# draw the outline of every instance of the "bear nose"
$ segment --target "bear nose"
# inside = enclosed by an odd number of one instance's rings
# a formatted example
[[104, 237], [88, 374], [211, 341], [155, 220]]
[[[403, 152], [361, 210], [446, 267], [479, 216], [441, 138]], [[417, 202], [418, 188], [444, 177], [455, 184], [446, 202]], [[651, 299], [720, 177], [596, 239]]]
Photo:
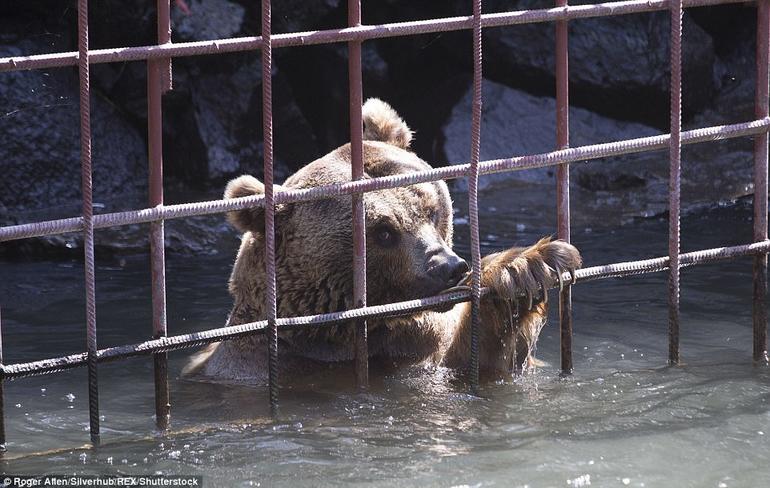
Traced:
[[437, 280], [449, 287], [455, 286], [464, 275], [469, 270], [469, 266], [467, 262], [452, 252], [441, 252], [432, 256], [429, 261], [429, 268], [428, 273]]
[[446, 283], [451, 286], [455, 286], [464, 276], [470, 269], [468, 263], [463, 259], [458, 256], [454, 255], [453, 260], [454, 262], [449, 265], [449, 277]]

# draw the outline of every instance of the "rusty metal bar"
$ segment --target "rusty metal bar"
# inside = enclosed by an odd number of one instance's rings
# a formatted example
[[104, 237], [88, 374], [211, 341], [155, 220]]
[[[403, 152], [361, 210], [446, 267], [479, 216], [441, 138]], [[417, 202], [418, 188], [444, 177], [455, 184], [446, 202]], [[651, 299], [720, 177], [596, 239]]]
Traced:
[[683, 13], [682, 0], [671, 0], [671, 39], [670, 44], [671, 78], [670, 127], [671, 135], [669, 143], [670, 170], [669, 181], [669, 257], [670, 261], [669, 276], [669, 363], [675, 365], [679, 363], [679, 333], [680, 311], [679, 305], [680, 289], [679, 281], [680, 275], [680, 197], [681, 175], [681, 107], [682, 102], [681, 91], [681, 54], [682, 20]]
[[[171, 45], [171, 28], [170, 5], [170, 0], [157, 0], [157, 31], [158, 45]], [[170, 57], [158, 59], [160, 65], [161, 93], [165, 93], [172, 89], [172, 61]]]
[[[134, 344], [107, 348], [98, 351], [97, 360], [103, 362], [173, 350], [184, 349], [247, 335], [268, 332], [268, 320], [207, 330], [188, 334], [165, 337]], [[470, 300], [470, 291], [459, 291], [448, 294], [414, 300], [331, 313], [300, 317], [278, 318], [276, 322], [279, 328], [318, 326], [324, 324], [349, 322], [360, 318], [387, 317], [403, 315], [434, 308], [440, 305], [462, 303]], [[665, 256], [644, 260], [616, 263], [585, 268], [576, 271], [577, 283], [581, 283], [601, 279], [633, 276], [668, 270], [669, 257]], [[23, 363], [4, 365], [0, 372], [7, 378], [17, 378], [59, 372], [88, 364], [88, 353], [79, 353], [66, 356]], [[680, 267], [685, 267], [770, 252], [770, 239], [761, 242], [729, 247], [721, 247], [680, 254]], [[565, 282], [571, 278], [567, 272], [562, 277]], [[485, 294], [487, 289], [482, 289], [481, 294]]]
[[[757, 33], [756, 64], [757, 68], [755, 98], [755, 114], [766, 118], [770, 113], [769, 83], [770, 79], [769, 67], [770, 37], [770, 0], [761, 0], [757, 6]], [[758, 363], [768, 363], [767, 350], [767, 253], [754, 256], [753, 273], [753, 360]], [[763, 132], [754, 138], [754, 226], [753, 233], [755, 239], [766, 239], [768, 234], [768, 132]]]
[[[569, 148], [569, 80], [568, 57], [568, 24], [566, 20], [556, 21], [555, 51], [556, 99], [557, 114], [556, 128], [557, 150]], [[573, 371], [572, 350], [573, 335], [572, 326], [572, 314], [571, 285], [567, 285], [559, 294], [560, 342], [561, 364], [562, 374], [569, 374]], [[569, 181], [569, 164], [557, 165], [557, 237], [570, 243], [570, 204]], [[567, 0], [557, 0], [557, 7], [567, 7]]]
[[[279, 34], [272, 36], [272, 47], [277, 48], [354, 41], [360, 42], [373, 39], [473, 29], [473, 16], [457, 17], [434, 19], [314, 31]], [[481, 24], [483, 28], [588, 18], [624, 15], [665, 10], [669, 9], [669, 0], [629, 0], [614, 2], [487, 14], [482, 15]], [[244, 37], [159, 45], [92, 50], [89, 57], [91, 63], [138, 61], [155, 58], [167, 58], [215, 54], [261, 49], [262, 40], [260, 36]], [[0, 72], [7, 71], [73, 66], [77, 64], [78, 54], [74, 52], [57, 53], [0, 58]], [[739, 3], [752, 3], [757, 0], [686, 0], [684, 4], [686, 8]]]
[[80, 93], [80, 133], [82, 188], [82, 202], [84, 237], [86, 320], [87, 331], [89, 415], [90, 438], [94, 445], [98, 445], [100, 440], [97, 365], [97, 334], [95, 300], [95, 276], [93, 210], [91, 142], [90, 111], [90, 71], [88, 54], [88, 0], [78, 0], [79, 89]]
[[[575, 163], [621, 155], [668, 149], [670, 136], [664, 134], [614, 142], [575, 147], [546, 153], [483, 161], [479, 165], [479, 173], [483, 175], [554, 166], [565, 163]], [[406, 174], [376, 178], [304, 189], [284, 190], [275, 195], [275, 204], [284, 204], [380, 190], [425, 182], [466, 177], [471, 166], [466, 163]], [[263, 207], [265, 199], [262, 195], [241, 198], [181, 204], [104, 214], [94, 216], [94, 228], [96, 229], [194, 216], [222, 213], [252, 207]], [[722, 140], [765, 133], [770, 129], [770, 116], [762, 119], [749, 122], [690, 130], [681, 133], [681, 143], [685, 145]], [[82, 217], [62, 219], [0, 227], [0, 242], [83, 230]]]
[[[168, 76], [167, 71], [170, 66], [170, 59], [159, 59], [147, 61], [148, 136], [149, 182], [149, 203], [151, 207], [162, 206], [164, 201], [163, 192], [162, 106], [162, 96]], [[150, 223], [150, 253], [151, 271], [153, 338], [159, 338], [167, 335], [166, 285], [165, 275], [164, 220]], [[170, 413], [170, 399], [168, 379], [168, 359], [166, 353], [158, 353], [153, 356], [154, 370], [155, 404], [156, 424], [159, 430], [165, 430], [169, 427]], [[164, 43], [170, 40], [169, 0], [157, 0], [158, 43]]]
[[0, 309], [0, 459], [6, 451], [6, 440], [5, 419], [4, 396], [5, 375], [4, 371], [3, 360], [2, 326], [2, 321], [1, 308]]
[[266, 314], [269, 331], [268, 341], [269, 371], [269, 393], [271, 411], [275, 417], [278, 412], [279, 365], [278, 353], [277, 298], [275, 242], [275, 206], [273, 173], [273, 129], [272, 106], [272, 50], [271, 27], [271, 0], [261, 0], [261, 32], [263, 40], [262, 58], [263, 136], [264, 165], [265, 207], [265, 258], [267, 294], [266, 301]]
[[[350, 41], [348, 45], [350, 137], [352, 182], [364, 178], [363, 155], [363, 132], [362, 111], [363, 97], [361, 55], [361, 41]], [[366, 275], [366, 231], [364, 195], [356, 192], [352, 197], [353, 261], [353, 299], [356, 308], [366, 307], [367, 284]], [[368, 389], [368, 348], [366, 319], [355, 321], [355, 370], [356, 384], [359, 389]], [[348, 23], [350, 27], [361, 26], [361, 0], [348, 0]]]
[[471, 330], [470, 353], [470, 382], [472, 391], [477, 394], [479, 387], [479, 337], [480, 333], [481, 261], [479, 231], [478, 190], [480, 151], [482, 100], [482, 43], [481, 20], [481, 0], [473, 0], [473, 90], [471, 134], [471, 156], [468, 177], [469, 221], [471, 264]]

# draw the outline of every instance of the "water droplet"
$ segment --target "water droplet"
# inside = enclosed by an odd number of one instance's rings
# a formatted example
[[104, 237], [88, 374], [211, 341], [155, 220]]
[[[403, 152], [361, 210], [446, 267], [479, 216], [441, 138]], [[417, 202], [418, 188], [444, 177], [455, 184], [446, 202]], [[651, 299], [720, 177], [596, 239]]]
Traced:
[[70, 393], [69, 393], [63, 397], [70, 403], [74, 402], [75, 398], [76, 398], [74, 394]]
[[80, 461], [84, 464], [86, 463], [87, 458], [87, 454], [85, 453], [81, 453], [79, 456]]
[[111, 456], [107, 458], [107, 464], [112, 465], [113, 465], [113, 457]]
[[522, 223], [517, 223], [516, 225], [516, 229], [518, 232], [522, 232], [526, 230], [526, 225]]
[[630, 478], [622, 478], [621, 481], [624, 485], [629, 485], [630, 483]]
[[181, 455], [181, 451], [177, 450], [174, 450], [169, 452], [168, 457], [171, 459], [179, 459]]

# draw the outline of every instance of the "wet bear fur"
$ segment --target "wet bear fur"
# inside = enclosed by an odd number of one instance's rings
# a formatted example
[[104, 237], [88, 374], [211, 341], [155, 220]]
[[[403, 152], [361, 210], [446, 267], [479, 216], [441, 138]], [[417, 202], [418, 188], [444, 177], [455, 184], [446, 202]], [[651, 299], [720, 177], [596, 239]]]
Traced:
[[[457, 264], [452, 248], [453, 232], [452, 204], [446, 182], [440, 181], [364, 193], [367, 241], [367, 300], [369, 306], [432, 296], [453, 285], [435, 277], [444, 260]], [[277, 206], [275, 217], [277, 286], [277, 312], [279, 317], [303, 316], [353, 309], [352, 197], [344, 196]], [[491, 290], [481, 301], [480, 368], [485, 378], [498, 378], [533, 363], [533, 350], [546, 316], [546, 289], [557, 283], [559, 273], [582, 266], [578, 250], [566, 242], [544, 238], [528, 248], [513, 248], [483, 257], [481, 264], [481, 285]], [[470, 361], [471, 303], [463, 303], [442, 309], [367, 321], [370, 360], [400, 367], [410, 365], [443, 366], [464, 371]], [[237, 325], [266, 319], [266, 294], [264, 208], [250, 208], [229, 213], [229, 221], [244, 234], [228, 285], [234, 303], [226, 325]], [[390, 106], [375, 98], [364, 104], [364, 178], [403, 175], [432, 168], [409, 149], [413, 132]], [[279, 362], [282, 382], [353, 360], [355, 329], [352, 323], [279, 330]], [[192, 357], [183, 373], [218, 381], [266, 384], [268, 376], [267, 335], [258, 333], [209, 345]], [[278, 192], [344, 183], [351, 180], [351, 147], [348, 143], [303, 167], [274, 190]], [[247, 174], [227, 184], [225, 199], [264, 194], [264, 184]]]

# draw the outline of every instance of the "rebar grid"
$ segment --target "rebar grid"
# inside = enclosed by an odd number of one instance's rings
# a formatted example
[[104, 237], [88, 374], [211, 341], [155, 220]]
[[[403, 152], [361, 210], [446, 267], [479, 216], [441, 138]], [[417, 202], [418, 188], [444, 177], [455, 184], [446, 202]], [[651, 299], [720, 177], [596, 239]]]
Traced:
[[[615, 156], [668, 149], [670, 135], [664, 134], [607, 143], [574, 147], [545, 153], [484, 161], [479, 164], [480, 176], [519, 170], [556, 166], [566, 163], [577, 163]], [[467, 175], [470, 165], [465, 163], [400, 175], [396, 175], [302, 189], [283, 189], [275, 195], [275, 204], [283, 204], [301, 202], [352, 194], [369, 192], [433, 181], [461, 178]], [[249, 196], [239, 198], [180, 204], [120, 212], [94, 215], [94, 228], [97, 229], [195, 216], [223, 213], [247, 208], [264, 206], [265, 196]], [[682, 132], [681, 143], [685, 145], [723, 140], [766, 133], [770, 128], [770, 116], [743, 123], [715, 126]], [[0, 242], [82, 231], [83, 225], [81, 216], [48, 221], [0, 227]]]
[[[473, 16], [459, 16], [455, 17], [323, 30], [277, 34], [272, 37], [272, 48], [278, 48], [365, 40], [472, 29]], [[510, 26], [524, 24], [632, 14], [665, 10], [669, 9], [669, 0], [625, 0], [621, 1], [562, 7], [483, 14], [481, 20], [481, 28]], [[261, 49], [262, 36], [245, 37], [145, 46], [109, 48], [90, 51], [90, 63], [103, 63], [146, 60], [156, 58], [207, 55]], [[0, 72], [7, 71], [73, 66], [77, 64], [78, 52], [64, 52], [38, 55], [5, 57], [0, 58]], [[754, 3], [758, 0], [685, 0], [684, 8], [741, 3]]]
[[[349, 0], [348, 28], [281, 34], [271, 34], [271, 0], [262, 0], [262, 36], [171, 44], [168, 0], [158, 0], [158, 45], [89, 51], [87, 0], [78, 0], [78, 52], [0, 58], [0, 72], [77, 65], [80, 76], [81, 163], [83, 179], [83, 215], [79, 217], [0, 227], [0, 242], [70, 232], [84, 232], [88, 352], [32, 362], [3, 365], [0, 329], [0, 415], [2, 411], [2, 380], [47, 373], [88, 365], [91, 443], [99, 442], [97, 362], [153, 353], [155, 360], [156, 409], [158, 428], [167, 428], [170, 406], [165, 352], [251, 334], [268, 333], [270, 402], [274, 415], [278, 405], [278, 329], [344, 322], [356, 322], [356, 374], [358, 387], [366, 387], [368, 366], [365, 319], [408, 314], [446, 304], [472, 301], [470, 384], [475, 392], [478, 387], [478, 342], [480, 298], [487, 292], [480, 287], [480, 249], [478, 237], [478, 179], [480, 175], [557, 165], [558, 236], [569, 241], [569, 164], [617, 155], [668, 149], [671, 166], [669, 256], [579, 269], [576, 282], [669, 270], [670, 361], [678, 361], [679, 271], [681, 267], [749, 255], [754, 256], [754, 361], [766, 361], [767, 281], [767, 200], [769, 111], [768, 106], [768, 53], [770, 49], [770, 0], [751, 0], [758, 5], [756, 120], [681, 132], [681, 20], [684, 7], [740, 3], [748, 0], [632, 0], [571, 7], [563, 0], [551, 9], [481, 14], [481, 0], [474, 0], [472, 16], [361, 26], [361, 0]], [[470, 163], [401, 175], [363, 180], [360, 43], [370, 39], [472, 29], [474, 73]], [[261, 49], [262, 67], [265, 196], [163, 206], [162, 169], [162, 123], [161, 94], [171, 87], [170, 63], [172, 57]], [[671, 134], [569, 148], [567, 20], [667, 10], [671, 12]], [[363, 193], [419, 183], [461, 177], [468, 177], [472, 274], [472, 290], [377, 306], [366, 306], [366, 270]], [[265, 257], [268, 286], [266, 320], [167, 337], [163, 240], [163, 220], [224, 212], [252, 207], [265, 207]], [[271, 67], [272, 48], [348, 41], [349, 61], [352, 176], [351, 182], [306, 189], [274, 192], [273, 172]], [[551, 21], [556, 23], [557, 150], [546, 153], [480, 162], [482, 60], [481, 29]], [[292, 318], [276, 317], [275, 205], [344, 195], [352, 195], [354, 247], [354, 308], [347, 311]], [[148, 129], [150, 172], [150, 208], [93, 216], [91, 189], [89, 64], [133, 60], [148, 60]], [[754, 243], [679, 254], [679, 198], [681, 145], [755, 135], [755, 208]], [[151, 261], [153, 285], [153, 339], [139, 344], [97, 349], [93, 243], [94, 229], [137, 223], [151, 223]], [[572, 371], [571, 343], [572, 339], [571, 287], [567, 286], [560, 296], [562, 372]], [[6, 442], [0, 419], [0, 447]]]
[[[134, 344], [106, 348], [98, 351], [97, 360], [103, 362], [174, 350], [186, 349], [224, 340], [268, 331], [268, 320], [261, 320], [256, 322], [207, 330], [199, 332], [165, 337]], [[470, 291], [460, 291], [426, 298], [332, 313], [276, 319], [279, 329], [287, 329], [346, 322], [362, 318], [391, 317], [432, 309], [440, 305], [462, 303], [470, 300]], [[603, 279], [629, 277], [668, 270], [668, 256], [649, 259], [609, 264], [580, 269], [576, 271], [576, 284]], [[79, 353], [60, 357], [28, 362], [2, 365], [0, 372], [6, 379], [11, 379], [48, 374], [83, 366], [87, 361], [87, 353]], [[680, 268], [770, 252], [770, 239], [760, 242], [728, 247], [722, 247], [680, 254]], [[566, 282], [572, 278], [567, 272], [561, 278]], [[488, 292], [482, 287], [481, 296]]]

